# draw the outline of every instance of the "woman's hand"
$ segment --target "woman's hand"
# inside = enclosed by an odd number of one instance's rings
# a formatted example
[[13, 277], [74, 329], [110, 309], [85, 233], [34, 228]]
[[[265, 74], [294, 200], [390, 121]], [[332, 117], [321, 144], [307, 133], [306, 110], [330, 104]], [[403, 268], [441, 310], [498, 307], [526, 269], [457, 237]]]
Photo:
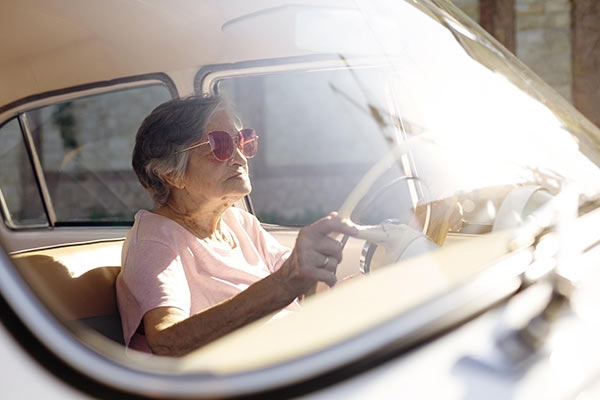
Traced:
[[337, 217], [337, 213], [333, 212], [328, 216], [319, 220], [312, 224], [301, 229], [296, 240], [295, 246], [289, 258], [275, 274], [283, 286], [296, 297], [305, 293], [320, 280], [331, 287], [337, 282], [336, 271], [338, 265], [342, 259], [342, 247], [340, 242], [331, 237], [332, 233], [354, 236], [359, 232], [350, 221], [344, 221]]

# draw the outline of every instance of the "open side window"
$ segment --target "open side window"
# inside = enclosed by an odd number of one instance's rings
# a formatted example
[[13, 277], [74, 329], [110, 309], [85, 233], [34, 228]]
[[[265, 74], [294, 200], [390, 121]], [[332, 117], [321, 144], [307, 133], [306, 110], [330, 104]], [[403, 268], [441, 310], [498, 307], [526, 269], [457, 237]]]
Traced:
[[[275, 72], [269, 72], [259, 65], [238, 65], [225, 70], [215, 66], [215, 73], [200, 71], [196, 78], [197, 91], [216, 91], [231, 99], [244, 125], [256, 129], [260, 139], [260, 147], [257, 155], [249, 161], [253, 190], [251, 195], [252, 209], [261, 222], [283, 226], [305, 226], [339, 208], [360, 179], [374, 163], [407, 135], [407, 124], [400, 124], [401, 116], [393, 101], [393, 71], [384, 64], [361, 65], [362, 60], [351, 66], [332, 56], [329, 60], [320, 61], [321, 67], [308, 70], [290, 60]], [[420, 196], [412, 180], [406, 179], [393, 188], [394, 195], [407, 200], [390, 212], [400, 219], [407, 220]], [[413, 164], [409, 161], [398, 164], [393, 173], [399, 176], [413, 176], [416, 172]], [[379, 215], [370, 215], [369, 222], [380, 223]]]
[[24, 112], [0, 128], [0, 134], [9, 145], [2, 151], [8, 154], [1, 162], [10, 164], [0, 172], [0, 188], [2, 192], [4, 216], [7, 226], [14, 229], [44, 226], [115, 225], [128, 225], [132, 222], [134, 213], [141, 208], [152, 207], [151, 199], [139, 184], [131, 166], [131, 156], [137, 130], [144, 117], [159, 104], [171, 98], [170, 89], [159, 81], [133, 87], [118, 87], [98, 93], [91, 93], [35, 108]]

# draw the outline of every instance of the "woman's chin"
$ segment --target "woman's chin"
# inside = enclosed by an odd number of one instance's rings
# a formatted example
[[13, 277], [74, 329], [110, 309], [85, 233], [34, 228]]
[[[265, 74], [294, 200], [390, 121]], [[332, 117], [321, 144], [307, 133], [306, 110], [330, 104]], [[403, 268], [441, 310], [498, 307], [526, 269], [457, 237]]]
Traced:
[[233, 195], [237, 195], [241, 198], [249, 194], [252, 190], [252, 186], [249, 180], [241, 177], [239, 178], [235, 178], [231, 181], [235, 184], [229, 187], [232, 189], [228, 192]]

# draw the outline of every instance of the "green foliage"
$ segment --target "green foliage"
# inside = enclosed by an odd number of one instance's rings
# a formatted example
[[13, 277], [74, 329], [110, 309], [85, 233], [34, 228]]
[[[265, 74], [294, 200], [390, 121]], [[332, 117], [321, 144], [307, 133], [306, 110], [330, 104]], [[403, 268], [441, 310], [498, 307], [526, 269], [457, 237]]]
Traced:
[[59, 128], [64, 150], [71, 150], [79, 147], [78, 141], [76, 137], [76, 128], [75, 130], [76, 121], [73, 112], [73, 102], [66, 102], [60, 104], [55, 107], [55, 111], [53, 114], [53, 123]]

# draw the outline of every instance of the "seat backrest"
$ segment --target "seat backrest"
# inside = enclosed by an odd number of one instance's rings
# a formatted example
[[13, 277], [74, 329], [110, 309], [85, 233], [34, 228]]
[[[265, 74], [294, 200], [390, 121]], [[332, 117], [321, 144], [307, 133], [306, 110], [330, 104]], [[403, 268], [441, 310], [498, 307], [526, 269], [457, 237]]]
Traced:
[[117, 306], [115, 282], [120, 270], [122, 240], [80, 244], [21, 253], [12, 256], [16, 266], [32, 289], [56, 316], [67, 325], [82, 323], [119, 343], [123, 343], [120, 319]]

